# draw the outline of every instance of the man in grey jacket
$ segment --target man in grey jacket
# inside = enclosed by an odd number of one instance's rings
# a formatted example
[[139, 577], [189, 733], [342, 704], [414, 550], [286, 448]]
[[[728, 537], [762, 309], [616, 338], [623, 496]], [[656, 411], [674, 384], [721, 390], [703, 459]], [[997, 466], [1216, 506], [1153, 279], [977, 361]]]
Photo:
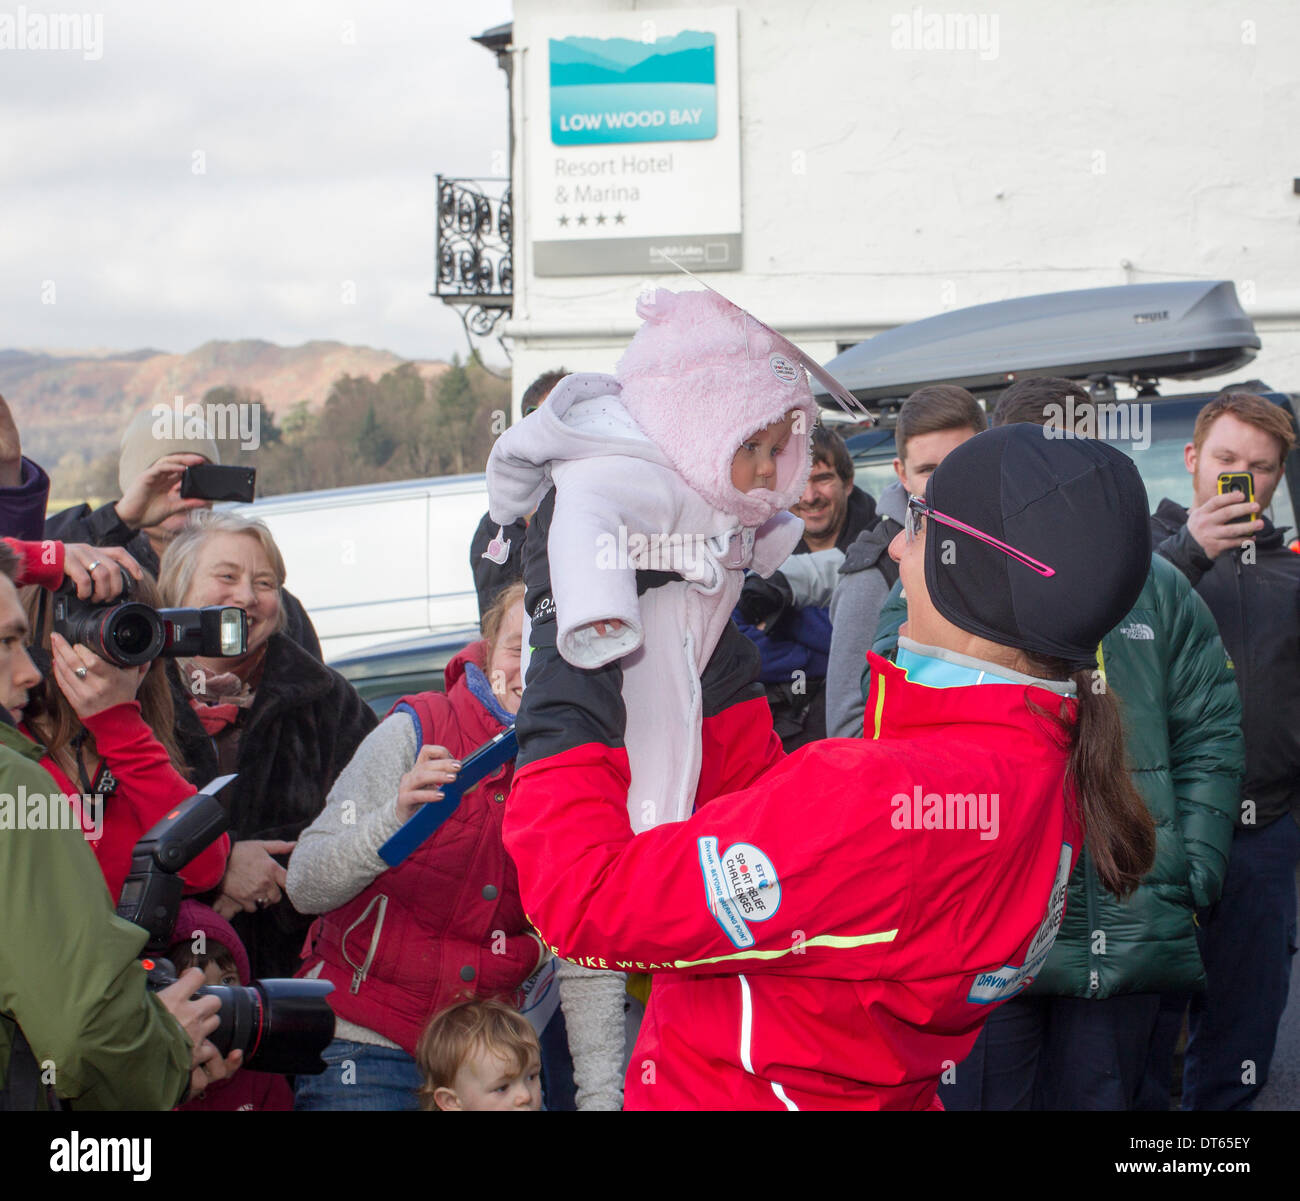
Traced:
[[827, 734], [832, 737], [861, 737], [864, 705], [860, 682], [866, 653], [871, 645], [883, 605], [899, 574], [886, 549], [901, 528], [909, 495], [923, 495], [930, 474], [951, 450], [987, 427], [985, 414], [969, 391], [955, 385], [930, 385], [913, 392], [899, 410], [895, 432], [896, 456], [892, 463], [898, 479], [883, 491], [877, 506], [881, 520], [861, 533], [847, 549], [830, 603], [832, 635], [826, 682]]

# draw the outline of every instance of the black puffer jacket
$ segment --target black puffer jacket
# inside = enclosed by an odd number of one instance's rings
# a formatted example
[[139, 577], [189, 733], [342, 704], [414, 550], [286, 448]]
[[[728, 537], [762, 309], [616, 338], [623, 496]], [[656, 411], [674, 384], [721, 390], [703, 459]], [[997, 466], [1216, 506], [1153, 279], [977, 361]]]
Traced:
[[[230, 816], [230, 840], [294, 840], [321, 811], [330, 786], [378, 720], [349, 683], [281, 633], [269, 638], [265, 662], [253, 705], [240, 717], [236, 766], [239, 776], [220, 796]], [[289, 976], [297, 969], [299, 953], [312, 917], [298, 914], [287, 898], [261, 913], [239, 913], [231, 922], [248, 950], [254, 976]], [[196, 786], [202, 786], [220, 773], [214, 740], [203, 730], [174, 667], [171, 673], [176, 710], [176, 729]]]
[[1237, 549], [1210, 560], [1189, 533], [1186, 508], [1164, 499], [1152, 519], [1154, 550], [1181, 569], [1212, 612], [1234, 667], [1242, 704], [1246, 771], [1242, 799], [1254, 802], [1254, 813], [1246, 806], [1243, 817], [1262, 827], [1289, 812], [1300, 822], [1300, 556], [1285, 547], [1284, 530], [1267, 521], [1254, 540], [1253, 549]]

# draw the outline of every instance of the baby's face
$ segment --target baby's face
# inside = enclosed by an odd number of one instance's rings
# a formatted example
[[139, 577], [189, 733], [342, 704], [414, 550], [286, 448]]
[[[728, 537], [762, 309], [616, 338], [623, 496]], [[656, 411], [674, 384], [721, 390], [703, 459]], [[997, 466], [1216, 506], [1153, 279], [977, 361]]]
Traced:
[[755, 433], [739, 447], [733, 458], [731, 473], [732, 485], [740, 492], [747, 493], [759, 488], [771, 490], [776, 483], [777, 473], [776, 457], [782, 452], [792, 434], [797, 412], [792, 410], [782, 420]]
[[541, 1107], [540, 1059], [534, 1050], [523, 1072], [518, 1071], [513, 1061], [480, 1044], [472, 1049], [457, 1073], [451, 1090], [440, 1089], [435, 1099], [442, 1109], [470, 1111], [539, 1111]]

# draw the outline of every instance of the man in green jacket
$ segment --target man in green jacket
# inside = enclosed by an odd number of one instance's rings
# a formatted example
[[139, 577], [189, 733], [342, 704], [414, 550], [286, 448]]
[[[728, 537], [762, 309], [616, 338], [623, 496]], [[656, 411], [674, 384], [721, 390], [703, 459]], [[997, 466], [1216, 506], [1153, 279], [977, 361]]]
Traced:
[[157, 995], [146, 992], [146, 973], [137, 958], [146, 940], [146, 931], [116, 917], [100, 869], [79, 827], [52, 829], [62, 807], [69, 807], [52, 778], [38, 765], [44, 750], [14, 728], [39, 674], [26, 651], [27, 622], [13, 582], [19, 561], [7, 544], [0, 543], [0, 1109], [46, 1109], [52, 1096], [70, 1102], [76, 1110], [167, 1109], [238, 1067], [239, 1052], [224, 1060], [206, 1037], [217, 1027], [217, 998], [190, 999], [203, 981], [203, 972], [194, 968]]
[[[1085, 850], [1071, 877], [1063, 923], [1043, 968], [1026, 993], [995, 1010], [968, 1059], [945, 1074], [939, 1093], [948, 1109], [1169, 1109], [1173, 1043], [1178, 1030], [1166, 1030], [1161, 994], [1185, 994], [1206, 987], [1195, 933], [1194, 910], [1214, 904], [1223, 886], [1244, 765], [1240, 702], [1230, 664], [1210, 610], [1172, 565], [1156, 556], [1137, 604], [1099, 646], [1097, 686], [1111, 688], [1121, 703], [1131, 774], [1156, 823], [1157, 861], [1134, 895], [1121, 903], [1102, 889]], [[1078, 420], [1094, 403], [1080, 385], [1061, 379], [1030, 379], [1006, 389], [993, 412], [992, 426], [1028, 421], [1041, 425], [1072, 408]], [[896, 591], [884, 606], [872, 650], [892, 655], [907, 608]], [[1045, 436], [1066, 434], [1048, 427]]]

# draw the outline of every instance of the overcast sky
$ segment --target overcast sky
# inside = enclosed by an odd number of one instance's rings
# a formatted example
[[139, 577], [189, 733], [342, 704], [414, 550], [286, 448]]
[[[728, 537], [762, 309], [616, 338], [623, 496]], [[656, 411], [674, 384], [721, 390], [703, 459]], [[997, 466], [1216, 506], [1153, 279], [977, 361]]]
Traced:
[[[411, 358], [441, 358], [466, 347], [460, 322], [433, 297], [435, 174], [488, 175], [507, 141], [505, 78], [491, 53], [467, 39], [510, 18], [510, 0], [350, 0], [96, 0], [103, 42], [82, 50], [10, 49], [0, 36], [0, 348], [157, 348], [181, 353], [212, 339], [261, 338], [288, 346], [323, 338], [384, 348]], [[0, 8], [0, 15], [68, 13], [73, 7], [32, 1]], [[345, 280], [355, 283], [356, 303], [343, 303]]]

